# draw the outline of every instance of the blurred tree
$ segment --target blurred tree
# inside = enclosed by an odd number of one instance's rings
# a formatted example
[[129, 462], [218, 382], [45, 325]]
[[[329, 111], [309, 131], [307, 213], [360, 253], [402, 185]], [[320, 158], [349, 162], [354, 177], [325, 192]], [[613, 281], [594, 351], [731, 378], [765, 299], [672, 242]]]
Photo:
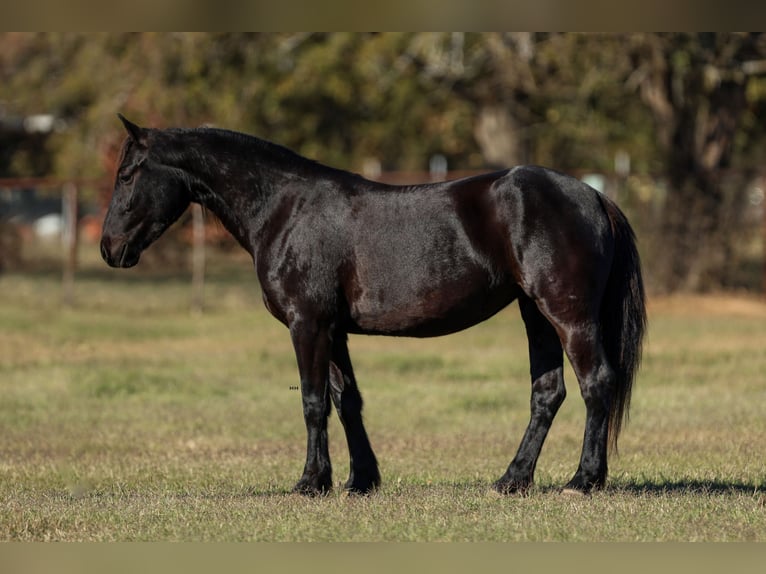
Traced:
[[661, 224], [662, 258], [655, 267], [657, 283], [668, 290], [683, 288], [699, 289], [720, 284], [724, 279], [736, 234], [736, 224], [743, 205], [744, 186], [741, 181], [727, 189], [724, 170], [732, 165], [736, 138], [741, 131], [743, 119], [761, 95], [748, 98], [748, 87], [755, 74], [766, 72], [762, 63], [766, 56], [766, 33], [706, 33], [702, 34], [653, 34], [631, 35], [629, 42], [634, 70], [627, 82], [640, 92], [642, 99], [654, 115], [659, 147], [664, 154], [664, 170], [669, 180], [669, 189]]
[[654, 160], [652, 152], [655, 146], [650, 129], [642, 128], [651, 117], [624, 87], [624, 79], [630, 70], [631, 63], [620, 36], [561, 33], [418, 34], [413, 41], [413, 59], [422, 81], [471, 105], [473, 132], [485, 164], [499, 166], [527, 163], [548, 164], [567, 171], [612, 170], [615, 151], [626, 151], [638, 159], [637, 168], [647, 170]]
[[766, 125], [759, 119], [766, 110], [765, 34], [653, 34], [455, 33], [190, 33], [90, 34], [62, 33], [0, 33], [0, 118], [51, 112], [60, 120], [54, 133], [17, 145], [0, 133], [0, 175], [56, 175], [64, 177], [111, 177], [124, 135], [114, 115], [119, 111], [140, 124], [160, 127], [210, 124], [252, 133], [338, 167], [360, 171], [368, 158], [376, 158], [385, 170], [424, 170], [435, 153], [447, 157], [449, 169], [478, 169], [536, 162], [571, 172], [612, 171], [616, 152], [628, 152], [633, 173], [667, 174], [669, 190], [660, 227], [661, 263], [651, 262], [660, 284], [669, 289], [699, 287], [724, 275], [744, 186], [723, 186], [724, 167], [758, 165], [766, 143]]
[[284, 144], [321, 161], [350, 169], [358, 169], [368, 157], [376, 157], [386, 169], [424, 169], [431, 154], [441, 153], [455, 160], [469, 156], [476, 149], [470, 134], [470, 106], [453, 98], [443, 90], [434, 90], [421, 82], [416, 69], [409, 64], [408, 48], [415, 34], [368, 34], [336, 33], [332, 34], [287, 34], [270, 36], [271, 45], [259, 61], [258, 76], [263, 81], [254, 91], [252, 101], [247, 104], [247, 118], [257, 134]]
[[526, 161], [592, 169], [606, 162], [614, 139], [629, 143], [619, 121], [601, 108], [620, 108], [620, 91], [612, 80], [620, 51], [603, 46], [610, 38], [560, 34], [393, 33], [371, 34], [35, 34], [1, 35], [0, 103], [22, 115], [44, 111], [63, 119], [68, 128], [53, 137], [48, 145], [57, 175], [91, 176], [105, 172], [96, 154], [111, 156], [122, 137], [113, 115], [119, 111], [144, 124], [158, 126], [212, 124], [255, 133], [323, 161], [351, 169], [360, 167], [366, 157], [377, 157], [386, 169], [425, 169], [432, 154], [446, 155], [451, 168], [506, 166]]

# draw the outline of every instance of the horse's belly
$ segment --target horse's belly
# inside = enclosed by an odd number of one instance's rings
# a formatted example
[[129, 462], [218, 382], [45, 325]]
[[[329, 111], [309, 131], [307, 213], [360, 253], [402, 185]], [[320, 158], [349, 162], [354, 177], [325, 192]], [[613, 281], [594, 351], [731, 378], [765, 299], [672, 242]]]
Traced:
[[349, 301], [349, 311], [350, 319], [349, 332], [355, 333], [421, 337], [440, 336], [465, 329], [487, 319], [509, 304], [518, 294], [517, 288], [509, 284], [491, 286], [485, 281], [464, 280], [410, 292], [394, 289], [370, 290]]

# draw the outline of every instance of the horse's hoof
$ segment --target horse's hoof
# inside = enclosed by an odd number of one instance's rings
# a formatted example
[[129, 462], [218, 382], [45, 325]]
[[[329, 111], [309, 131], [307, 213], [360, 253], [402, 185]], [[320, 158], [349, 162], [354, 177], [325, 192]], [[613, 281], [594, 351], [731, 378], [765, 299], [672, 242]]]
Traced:
[[567, 483], [562, 490], [562, 494], [581, 495], [590, 495], [593, 491], [600, 490], [604, 487], [605, 478], [601, 478], [594, 480], [584, 480], [577, 477]]
[[369, 496], [378, 489], [374, 487], [364, 488], [359, 488], [355, 486], [344, 486], [343, 491], [349, 496]]
[[506, 495], [505, 495], [496, 489], [497, 488], [492, 487], [486, 491], [486, 497], [489, 499], [497, 500], [505, 498]]
[[300, 480], [292, 489], [292, 493], [310, 497], [323, 496], [328, 494], [332, 489], [332, 484], [315, 484], [311, 481]]
[[380, 483], [380, 476], [374, 478], [363, 480], [361, 480], [355, 477], [348, 480], [344, 485], [344, 490], [348, 493], [354, 495], [368, 495], [378, 490]]
[[561, 490], [561, 494], [567, 496], [580, 498], [584, 497], [587, 493], [581, 490], [574, 488], [570, 487], [566, 487]]
[[319, 497], [328, 495], [331, 491], [328, 489], [321, 489], [301, 486], [301, 487], [296, 486], [292, 489], [291, 493], [303, 496], [310, 497]]
[[522, 496], [526, 494], [531, 486], [531, 483], [519, 481], [505, 481], [501, 479], [493, 483], [492, 487], [494, 491], [502, 495], [506, 495], [517, 494]]
[[341, 498], [351, 500], [356, 500], [361, 499], [365, 497], [371, 496], [374, 492], [374, 490], [365, 491], [361, 491], [350, 489], [345, 489], [340, 493]]

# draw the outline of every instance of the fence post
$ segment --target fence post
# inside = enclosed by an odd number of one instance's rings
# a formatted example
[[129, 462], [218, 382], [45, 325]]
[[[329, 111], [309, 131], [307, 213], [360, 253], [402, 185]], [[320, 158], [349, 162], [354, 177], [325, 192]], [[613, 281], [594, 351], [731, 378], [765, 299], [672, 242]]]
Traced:
[[74, 280], [77, 263], [78, 239], [78, 188], [74, 183], [68, 182], [63, 185], [62, 198], [63, 232], [62, 236], [63, 258], [62, 291], [62, 300], [64, 305], [70, 307], [74, 305]]
[[192, 273], [192, 310], [195, 312], [202, 312], [204, 305], [205, 262], [205, 231], [204, 214], [201, 206], [197, 204], [192, 204], [193, 234]]

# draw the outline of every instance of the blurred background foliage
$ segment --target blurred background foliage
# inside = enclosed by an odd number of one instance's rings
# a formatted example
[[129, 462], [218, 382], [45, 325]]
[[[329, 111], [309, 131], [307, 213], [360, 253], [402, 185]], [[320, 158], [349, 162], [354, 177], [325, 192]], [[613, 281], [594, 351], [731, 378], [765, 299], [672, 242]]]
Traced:
[[123, 134], [114, 114], [120, 112], [139, 124], [155, 127], [211, 125], [248, 132], [284, 145], [326, 164], [361, 172], [372, 159], [385, 171], [427, 170], [430, 157], [444, 155], [451, 170], [481, 170], [527, 163], [542, 164], [577, 175], [596, 173], [620, 176], [612, 192], [637, 223], [654, 290], [668, 291], [728, 286], [743, 243], [753, 240], [741, 234], [757, 199], [766, 141], [766, 33], [577, 34], [573, 33], [6, 33], [0, 35], [0, 123], [43, 113], [55, 117], [55, 128], [43, 136], [12, 139], [0, 129], [0, 177], [53, 176], [64, 178], [111, 178]]

